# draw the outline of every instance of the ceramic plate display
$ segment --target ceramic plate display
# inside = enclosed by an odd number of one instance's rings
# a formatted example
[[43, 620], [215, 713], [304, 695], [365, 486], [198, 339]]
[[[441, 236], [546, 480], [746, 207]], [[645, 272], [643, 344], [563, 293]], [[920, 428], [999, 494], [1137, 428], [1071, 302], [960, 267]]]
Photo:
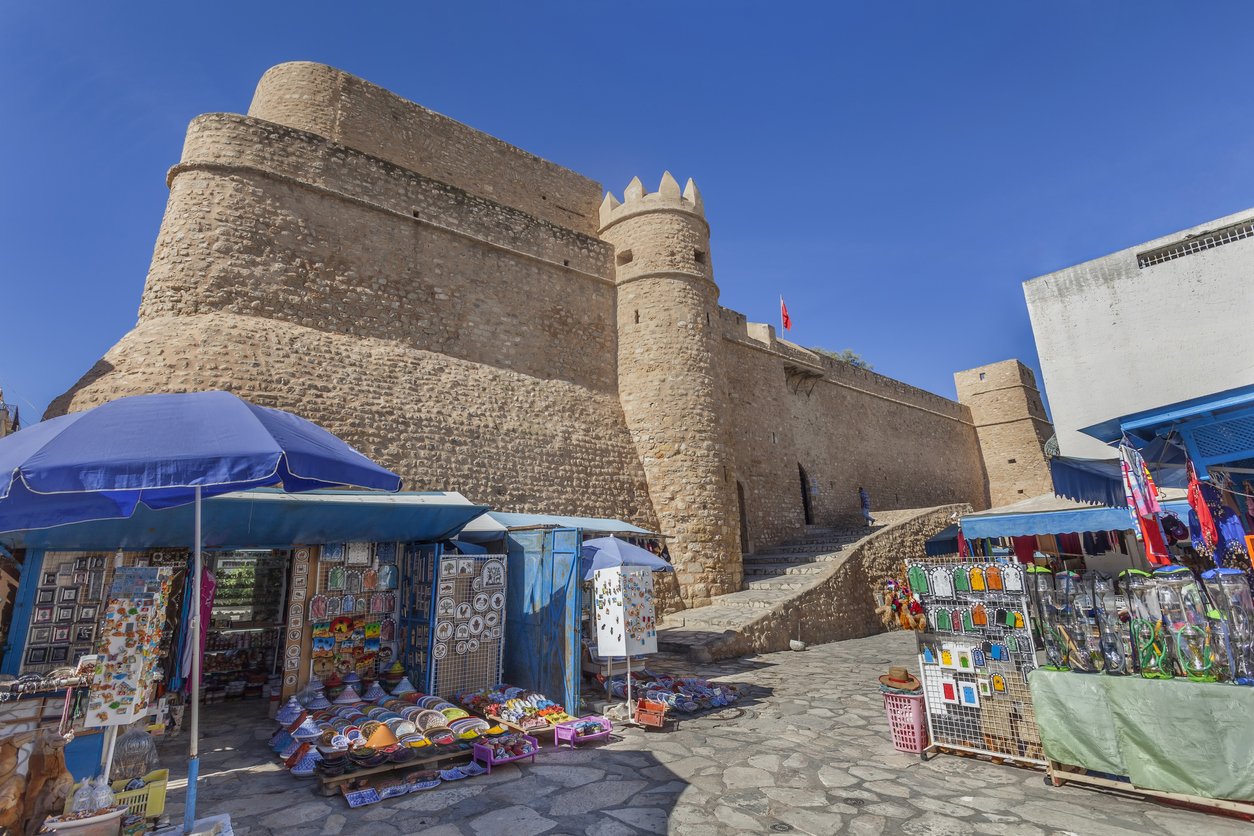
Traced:
[[446, 621], [442, 621], [437, 623], [436, 632], [436, 638], [441, 641], [446, 641], [453, 637], [454, 629], [452, 622]]
[[368, 599], [366, 595], [361, 595], [356, 598], [355, 607], [355, 612], [360, 613], [366, 613], [368, 609]]
[[467, 602], [460, 602], [456, 608], [456, 618], [463, 621], [467, 620], [473, 615], [473, 609], [471, 603]]
[[341, 566], [333, 566], [328, 573], [328, 581], [327, 586], [328, 590], [332, 590], [343, 591], [345, 582], [345, 569]]
[[464, 655], [467, 651], [467, 641], [463, 640], [457, 642], [455, 648], [455, 652], [460, 655]]
[[436, 659], [442, 659], [446, 657], [448, 649], [446, 644], [442, 642], [435, 644], [433, 648], [433, 657]]
[[468, 652], [473, 653], [477, 652], [479, 648], [480, 644], [478, 639], [472, 638], [467, 641], [467, 648]]
[[499, 611], [503, 610], [505, 602], [505, 598], [504, 594], [500, 592], [492, 593], [490, 605], [493, 610]]
[[476, 636], [478, 635], [484, 630], [485, 622], [482, 616], [474, 615], [468, 623], [470, 634]]
[[485, 562], [483, 568], [481, 576], [483, 579], [485, 587], [499, 587], [504, 585], [504, 564], [499, 560], [493, 559]]
[[310, 620], [321, 621], [327, 616], [327, 598], [323, 595], [315, 595], [310, 601]]
[[354, 595], [346, 594], [341, 597], [341, 614], [350, 614], [354, 611], [356, 604], [356, 599]]
[[475, 562], [473, 558], [461, 558], [459, 562], [458, 573], [466, 575], [473, 575], [475, 572]]
[[441, 618], [451, 617], [455, 615], [456, 611], [456, 604], [452, 597], [445, 597], [439, 599], [437, 607], [437, 616]]
[[486, 611], [490, 605], [490, 598], [486, 593], [480, 592], [474, 596], [472, 604], [475, 611], [481, 613]]
[[347, 544], [346, 555], [346, 562], [348, 565], [367, 566], [371, 564], [372, 560], [372, 551], [371, 544], [367, 542], [354, 542]]
[[485, 624], [489, 627], [495, 627], [499, 622], [499, 613], [495, 611], [491, 611], [485, 614], [484, 619]]
[[362, 589], [366, 591], [372, 591], [378, 588], [379, 574], [374, 568], [367, 568], [362, 574]]
[[468, 623], [460, 623], [456, 625], [455, 634], [455, 638], [460, 639], [467, 639], [470, 635], [470, 629]]

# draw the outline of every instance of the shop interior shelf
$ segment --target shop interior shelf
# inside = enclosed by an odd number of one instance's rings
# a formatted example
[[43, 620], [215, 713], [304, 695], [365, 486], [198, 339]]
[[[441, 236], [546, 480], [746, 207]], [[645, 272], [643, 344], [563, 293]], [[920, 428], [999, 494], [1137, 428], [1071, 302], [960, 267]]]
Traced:
[[493, 766], [529, 758], [533, 764], [540, 748], [539, 740], [530, 735], [523, 735], [524, 739], [528, 740], [533, 747], [532, 752], [522, 755], [517, 755], [502, 759], [493, 758], [493, 748], [489, 745], [478, 743], [474, 744], [474, 759], [484, 764], [490, 774]]

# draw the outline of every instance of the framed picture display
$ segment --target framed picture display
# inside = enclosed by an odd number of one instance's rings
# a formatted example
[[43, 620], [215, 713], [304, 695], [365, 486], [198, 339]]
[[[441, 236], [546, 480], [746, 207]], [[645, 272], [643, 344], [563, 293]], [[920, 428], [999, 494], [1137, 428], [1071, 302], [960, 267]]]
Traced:
[[30, 644], [42, 644], [51, 641], [51, 628], [45, 627], [33, 627], [30, 634]]
[[84, 570], [88, 568], [89, 560], [87, 557], [79, 557], [74, 562], [74, 570]]
[[61, 622], [73, 621], [75, 617], [75, 606], [58, 606], [56, 609], [56, 621]]
[[48, 650], [47, 646], [29, 647], [26, 653], [26, 664], [31, 665], [45, 664], [48, 659]]
[[54, 663], [58, 663], [67, 661], [70, 647], [63, 645], [61, 646], [56, 646], [51, 648], [50, 656], [48, 661]]
[[75, 645], [70, 648], [70, 660], [76, 664], [83, 656], [91, 654], [93, 651], [92, 645]]
[[54, 571], [44, 571], [42, 574], [41, 586], [55, 586], [57, 583], [57, 573]]
[[70, 629], [71, 629], [69, 625], [60, 625], [52, 627], [52, 642], [58, 643], [69, 642]]
[[369, 566], [372, 562], [372, 550], [370, 542], [351, 542], [347, 544], [346, 553], [346, 563], [351, 566]]
[[80, 586], [86, 586], [89, 581], [89, 573], [85, 571], [81, 571], [73, 573], [73, 583]]
[[94, 639], [95, 624], [89, 625], [78, 625], [75, 629], [74, 642], [85, 642], [90, 644]]
[[49, 606], [39, 606], [34, 609], [33, 623], [38, 624], [51, 622], [53, 618], [53, 607]]
[[78, 601], [79, 588], [75, 586], [68, 586], [59, 588], [59, 603], [70, 603]]
[[98, 614], [98, 605], [94, 604], [86, 604], [80, 606], [78, 610], [78, 621], [83, 622], [96, 622]]
[[51, 604], [55, 603], [56, 589], [39, 589], [37, 592], [36, 603], [41, 605], [46, 604]]
[[105, 558], [102, 556], [99, 556], [90, 558], [90, 568], [94, 570], [100, 570], [104, 569], [105, 563]]

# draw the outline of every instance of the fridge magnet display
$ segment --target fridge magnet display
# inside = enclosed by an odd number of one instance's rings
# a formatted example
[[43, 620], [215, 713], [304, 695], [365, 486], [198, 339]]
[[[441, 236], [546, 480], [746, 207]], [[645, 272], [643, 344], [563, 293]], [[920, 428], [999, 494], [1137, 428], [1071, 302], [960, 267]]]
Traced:
[[56, 589], [41, 589], [37, 591], [36, 603], [40, 605], [51, 604], [55, 603]]
[[30, 642], [33, 644], [42, 644], [50, 641], [50, 627], [37, 627], [32, 629], [30, 636]]
[[41, 585], [46, 586], [55, 586], [57, 583], [57, 574], [54, 570], [50, 572], [42, 572], [42, 578]]
[[56, 610], [56, 621], [60, 622], [73, 621], [75, 617], [75, 608], [72, 606], [58, 606]]
[[49, 662], [54, 663], [64, 662], [67, 661], [69, 652], [69, 647], [63, 645], [61, 646], [52, 647], [49, 659]]
[[94, 625], [81, 625], [76, 628], [74, 642], [85, 642], [89, 643], [93, 641], [95, 628]]
[[34, 610], [33, 622], [37, 624], [42, 623], [51, 622], [53, 618], [53, 607], [48, 606], [46, 607], [36, 607]]
[[70, 626], [66, 625], [64, 626], [55, 626], [52, 630], [52, 642], [56, 643], [69, 642]]
[[79, 587], [71, 586], [59, 588], [59, 603], [72, 603], [78, 601]]
[[48, 647], [41, 646], [28, 648], [26, 656], [26, 665], [32, 665], [43, 664], [47, 662], [48, 656]]

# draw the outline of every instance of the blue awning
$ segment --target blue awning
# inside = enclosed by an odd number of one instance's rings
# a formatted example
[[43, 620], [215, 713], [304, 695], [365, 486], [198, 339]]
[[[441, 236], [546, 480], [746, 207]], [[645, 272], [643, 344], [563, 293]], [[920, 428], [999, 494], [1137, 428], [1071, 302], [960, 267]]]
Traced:
[[594, 533], [635, 535], [645, 537], [658, 537], [655, 533], [623, 521], [609, 518], [593, 518], [558, 515], [489, 511], [466, 527], [459, 539], [475, 542], [499, 539], [508, 531], [541, 528], [572, 528]]
[[1254, 466], [1254, 384], [1106, 420], [1081, 431], [1102, 441], [1111, 442], [1125, 435], [1147, 442], [1173, 436], [1178, 437], [1187, 451], [1200, 479], [1207, 479], [1210, 466], [1229, 465]]
[[[268, 488], [219, 496], [203, 502], [203, 528], [206, 548], [283, 548], [298, 544], [357, 541], [405, 541], [434, 542], [450, 538], [487, 509], [451, 492], [413, 492], [390, 494], [359, 491], [317, 491], [293, 495]], [[131, 518], [97, 521], [0, 535], [0, 544], [10, 549], [33, 548], [68, 550], [101, 550], [173, 547], [191, 547], [194, 508], [186, 506], [156, 511], [141, 505]]]
[[925, 541], [925, 553], [929, 556], [942, 556], [952, 554], [958, 554], [959, 550], [958, 536], [959, 532], [959, 524], [953, 524]]
[[1079, 533], [1093, 531], [1130, 530], [1134, 524], [1130, 511], [1125, 507], [1110, 507], [1086, 505], [1046, 493], [1011, 505], [962, 516], [960, 523], [962, 532], [969, 539], [1049, 534]]
[[1121, 464], [1118, 459], [1090, 459], [1057, 456], [1049, 460], [1050, 472], [1056, 495], [1080, 502], [1113, 507], [1127, 503], [1122, 478]]

